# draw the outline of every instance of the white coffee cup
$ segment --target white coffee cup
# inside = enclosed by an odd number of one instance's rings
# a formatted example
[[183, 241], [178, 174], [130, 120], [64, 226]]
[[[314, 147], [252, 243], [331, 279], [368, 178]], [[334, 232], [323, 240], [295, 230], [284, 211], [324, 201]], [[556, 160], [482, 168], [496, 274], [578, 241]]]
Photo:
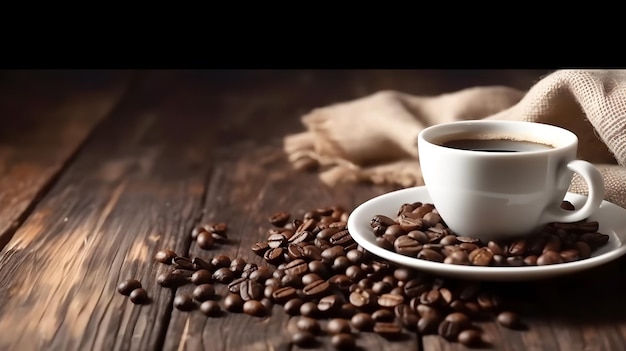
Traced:
[[[546, 124], [530, 122], [494, 120], [472, 120], [435, 125], [421, 130], [417, 142], [420, 165], [426, 188], [436, 209], [447, 226], [458, 235], [467, 236], [488, 240], [504, 239], [531, 234], [549, 222], [576, 222], [587, 218], [597, 210], [604, 198], [605, 190], [601, 174], [591, 163], [577, 158], [578, 137], [573, 133], [562, 128]], [[583, 206], [573, 211], [565, 210], [560, 207], [570, 185], [575, 171], [587, 182], [589, 191], [587, 199]], [[527, 150], [513, 152], [460, 149], [455, 147], [481, 148], [490, 143], [499, 143], [498, 148], [512, 146], [520, 150], [523, 141], [538, 143]], [[473, 143], [458, 142], [463, 139], [475, 139], [480, 141]], [[442, 145], [453, 141], [459, 145], [452, 147]], [[502, 142], [486, 141], [501, 138]]]

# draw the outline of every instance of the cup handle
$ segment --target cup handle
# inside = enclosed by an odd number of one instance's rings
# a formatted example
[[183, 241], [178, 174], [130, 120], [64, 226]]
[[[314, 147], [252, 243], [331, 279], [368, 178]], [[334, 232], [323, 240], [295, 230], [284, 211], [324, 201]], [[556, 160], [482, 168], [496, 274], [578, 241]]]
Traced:
[[572, 160], [567, 164], [567, 168], [572, 171], [577, 173], [583, 177], [588, 186], [588, 196], [586, 201], [582, 207], [576, 210], [572, 211], [565, 210], [561, 208], [551, 209], [547, 210], [544, 214], [544, 221], [551, 222], [561, 222], [568, 223], [580, 221], [592, 215], [598, 209], [604, 198], [605, 194], [605, 188], [602, 176], [598, 170], [589, 162], [582, 160]]

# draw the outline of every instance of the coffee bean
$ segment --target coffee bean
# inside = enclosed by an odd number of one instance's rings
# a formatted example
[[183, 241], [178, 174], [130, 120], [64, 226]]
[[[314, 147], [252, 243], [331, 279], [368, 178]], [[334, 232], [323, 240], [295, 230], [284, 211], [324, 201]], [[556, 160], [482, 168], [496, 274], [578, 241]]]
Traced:
[[213, 257], [211, 261], [210, 262], [212, 266], [219, 269], [220, 268], [227, 268], [230, 266], [231, 262], [231, 258], [225, 255], [219, 255], [214, 257]]
[[432, 249], [427, 248], [423, 248], [417, 255], [417, 259], [422, 259], [430, 261], [438, 262], [442, 262], [445, 260], [444, 259], [443, 255], [436, 251]]
[[351, 267], [346, 268], [345, 275], [349, 277], [352, 281], [357, 281], [361, 279], [365, 276], [365, 271], [364, 273], [360, 266], [355, 265], [349, 266]]
[[274, 305], [273, 301], [269, 298], [265, 297], [260, 300], [261, 304], [265, 307], [266, 314], [269, 314], [271, 311]]
[[521, 325], [521, 321], [519, 317], [515, 312], [509, 311], [503, 311], [498, 314], [496, 319], [499, 324], [505, 327], [513, 329], [515, 328], [519, 328]]
[[386, 338], [391, 339], [397, 338], [402, 335], [402, 327], [394, 323], [386, 322], [376, 322], [373, 328], [374, 332]]
[[268, 246], [271, 248], [275, 248], [282, 247], [286, 246], [288, 242], [286, 236], [282, 234], [272, 234], [274, 235], [270, 235], [267, 239]]
[[308, 302], [304, 302], [300, 308], [300, 314], [307, 317], [316, 318], [320, 316], [320, 312], [317, 306], [317, 304], [311, 301], [306, 301]]
[[243, 305], [243, 311], [244, 313], [252, 316], [261, 317], [267, 315], [267, 310], [265, 306], [260, 301], [256, 300], [247, 300]]
[[353, 327], [361, 331], [368, 331], [372, 329], [373, 327], [375, 322], [373, 318], [370, 314], [362, 312], [360, 312], [353, 315], [350, 321]]
[[404, 303], [404, 297], [400, 295], [392, 294], [386, 293], [388, 294], [383, 294], [379, 296], [378, 300], [378, 304], [383, 307], [393, 308], [394, 307], [402, 303]]
[[566, 249], [568, 250], [561, 251], [560, 254], [564, 262], [572, 262], [580, 259], [578, 250], [573, 249]]
[[243, 258], [235, 258], [231, 260], [230, 269], [235, 275], [240, 275], [243, 271], [247, 263]]
[[313, 236], [312, 232], [306, 230], [304, 231], [300, 231], [295, 233], [288, 239], [288, 243], [291, 244], [296, 244], [309, 241]]
[[244, 302], [242, 298], [237, 294], [231, 293], [229, 293], [224, 299], [223, 301], [225, 309], [230, 312], [241, 312], [243, 308]]
[[191, 296], [185, 293], [184, 294], [180, 294], [175, 297], [173, 303], [176, 308], [182, 311], [189, 311], [193, 310], [196, 306], [196, 305]]
[[449, 264], [464, 265], [468, 265], [470, 262], [469, 256], [467, 252], [463, 250], [458, 250], [453, 252], [448, 256], [444, 259], [444, 263]]
[[333, 287], [339, 290], [346, 291], [347, 291], [350, 286], [352, 283], [352, 279], [350, 279], [347, 275], [343, 274], [338, 274], [329, 278], [328, 281]]
[[333, 262], [331, 266], [331, 269], [336, 272], [346, 271], [344, 270], [352, 264], [352, 262], [345, 256], [338, 256]]
[[372, 289], [376, 294], [381, 295], [387, 293], [389, 293], [393, 288], [392, 284], [388, 282], [384, 281], [377, 281], [372, 284]]
[[211, 263], [204, 260], [198, 257], [194, 257], [192, 260], [192, 264], [194, 269], [197, 270], [203, 269], [212, 272], [214, 268], [211, 264]]
[[308, 264], [304, 259], [296, 259], [286, 264], [284, 270], [286, 274], [296, 275], [297, 276], [301, 276], [307, 273], [308, 273], [309, 269]]
[[200, 284], [193, 290], [192, 295], [195, 300], [201, 302], [214, 298], [216, 295], [214, 287], [210, 284]]
[[377, 237], [376, 240], [376, 244], [380, 247], [387, 250], [391, 251], [394, 250], [394, 246], [393, 241], [391, 241], [384, 237]]
[[129, 299], [135, 304], [146, 304], [149, 302], [149, 298], [146, 290], [140, 287], [133, 289], [129, 294]]
[[557, 251], [547, 250], [549, 251], [545, 251], [542, 255], [537, 258], [537, 265], [541, 266], [562, 263], [563, 259]]
[[433, 334], [437, 332], [438, 327], [440, 323], [440, 319], [438, 319], [432, 316], [426, 316], [420, 318], [417, 323], [417, 330], [420, 334], [425, 335]]
[[392, 322], [395, 318], [396, 317], [394, 313], [390, 310], [386, 309], [381, 309], [374, 311], [371, 315], [375, 322]]
[[197, 240], [198, 235], [202, 232], [208, 232], [208, 230], [202, 226], [197, 226], [193, 228], [190, 234], [192, 240]]
[[609, 236], [605, 234], [599, 233], [585, 233], [580, 236], [580, 240], [587, 243], [591, 248], [597, 248], [604, 245], [608, 242], [609, 238]]
[[130, 293], [134, 290], [142, 287], [142, 285], [138, 280], [134, 279], [129, 279], [120, 283], [117, 288], [118, 292], [123, 295], [130, 295]]
[[371, 219], [370, 224], [372, 228], [376, 226], [381, 225], [388, 227], [392, 225], [396, 224], [395, 220], [389, 217], [382, 215], [376, 215]]
[[528, 266], [533, 266], [537, 265], [537, 261], [538, 257], [535, 255], [529, 255], [531, 256], [526, 256], [524, 259], [524, 264]]
[[200, 269], [193, 273], [193, 274], [190, 279], [190, 280], [193, 284], [198, 285], [208, 283], [210, 283], [212, 278], [212, 274], [208, 270], [202, 269]]
[[263, 241], [264, 242], [259, 242], [255, 243], [252, 247], [252, 251], [256, 254], [260, 256], [264, 256], [262, 255], [269, 249], [269, 245], [267, 242]]
[[199, 248], [206, 250], [210, 250], [213, 247], [214, 243], [214, 239], [212, 235], [212, 234], [207, 231], [202, 231], [197, 235], [196, 242]]
[[394, 312], [396, 317], [400, 320], [401, 324], [408, 330], [415, 331], [417, 327], [417, 324], [420, 318], [414, 309], [412, 309], [409, 305], [405, 304], [400, 304], [394, 308]]
[[289, 220], [291, 216], [288, 212], [282, 211], [274, 213], [272, 216], [269, 217], [269, 222], [273, 225], [277, 227], [283, 227]]
[[240, 283], [239, 292], [241, 298], [245, 301], [256, 300], [260, 300], [263, 296], [263, 286], [259, 283], [251, 279], [248, 279]]
[[328, 321], [326, 328], [326, 331], [331, 334], [349, 333], [351, 332], [351, 328], [349, 320], [341, 318], [334, 318]]
[[331, 337], [331, 345], [338, 350], [354, 350], [356, 347], [356, 340], [352, 334], [343, 333], [341, 334], [336, 334]]
[[228, 226], [226, 223], [222, 222], [212, 222], [204, 225], [204, 228], [208, 230], [209, 232], [221, 235], [226, 235], [226, 234], [228, 230]]
[[483, 247], [473, 251], [469, 254], [469, 258], [472, 264], [478, 266], [488, 266], [492, 262], [494, 254], [491, 250], [485, 247]]
[[297, 292], [295, 288], [288, 286], [284, 286], [286, 287], [280, 288], [273, 293], [272, 296], [273, 301], [280, 304], [280, 303], [284, 303], [296, 297], [297, 297]]
[[330, 240], [329, 240], [332, 245], [337, 245], [346, 246], [351, 243], [354, 242], [348, 231], [349, 230], [342, 230], [338, 232], [331, 236]]
[[325, 296], [320, 299], [318, 303], [318, 310], [321, 312], [326, 312], [333, 311], [339, 308], [343, 301], [338, 295], [331, 295]]
[[323, 278], [319, 275], [315, 273], [309, 273], [302, 276], [302, 282], [305, 286], [315, 281], [319, 280], [323, 280]]
[[272, 276], [273, 272], [267, 267], [259, 267], [255, 270], [254, 270], [248, 274], [248, 279], [255, 281], [262, 284], [268, 279]]
[[415, 230], [421, 230], [423, 226], [423, 222], [422, 218], [413, 218], [406, 214], [402, 214], [398, 219], [398, 223], [401, 229], [405, 232], [409, 232]]
[[213, 279], [223, 284], [227, 284], [233, 281], [235, 277], [233, 272], [228, 268], [226, 267], [221, 267], [223, 268], [219, 268], [213, 273], [212, 278]]
[[161, 286], [167, 288], [174, 288], [182, 286], [190, 282], [190, 278], [183, 275], [177, 274], [167, 273], [163, 273], [157, 277], [157, 283]]
[[577, 241], [575, 244], [576, 250], [578, 251], [580, 260], [581, 259], [585, 259], [590, 257], [591, 255], [592, 250], [590, 246], [586, 242], [582, 241]]
[[301, 277], [297, 275], [287, 274], [281, 280], [281, 285], [286, 286], [290, 286], [299, 289], [303, 287], [302, 279]]
[[523, 240], [517, 240], [510, 244], [508, 250], [508, 254], [514, 256], [519, 256], [524, 254], [526, 250], [526, 246], [527, 244], [526, 240], [521, 239]]
[[216, 301], [211, 300], [207, 300], [207, 301], [202, 302], [200, 306], [200, 311], [207, 316], [214, 317], [220, 316], [222, 312], [218, 302]]
[[156, 253], [154, 259], [158, 262], [165, 264], [169, 264], [168, 265], [172, 263], [172, 259], [178, 255], [173, 251], [168, 249], [164, 250], [161, 250]]
[[315, 337], [312, 333], [304, 331], [299, 331], [293, 334], [292, 333], [291, 341], [293, 344], [301, 347], [306, 348], [314, 346], [316, 343], [316, 339]]
[[319, 322], [316, 319], [304, 316], [298, 319], [296, 323], [296, 327], [301, 331], [309, 332], [310, 333], [315, 335], [320, 333], [321, 329]]
[[457, 341], [462, 344], [469, 347], [476, 347], [482, 345], [482, 335], [479, 330], [471, 329], [466, 329], [459, 333]]
[[443, 300], [441, 295], [439, 291], [435, 289], [431, 289], [433, 290], [427, 291], [425, 292], [420, 295], [420, 302], [421, 304], [433, 307], [440, 305], [442, 300]]
[[193, 264], [191, 259], [190, 258], [177, 256], [172, 259], [172, 263], [174, 266], [174, 268], [190, 270], [195, 270], [195, 266]]
[[407, 235], [401, 235], [393, 242], [393, 246], [395, 251], [400, 254], [412, 257], [415, 257], [422, 249], [422, 245], [416, 240], [412, 238]]
[[330, 289], [330, 283], [324, 280], [317, 280], [305, 286], [304, 285], [303, 291], [306, 296], [313, 297], [317, 297], [325, 295]]
[[272, 264], [276, 264], [280, 263], [283, 259], [283, 254], [284, 252], [282, 247], [279, 247], [275, 248], [270, 248], [264, 253], [263, 257], [268, 263]]
[[283, 307], [285, 312], [289, 315], [299, 315], [300, 313], [300, 309], [302, 305], [304, 302], [301, 298], [295, 297], [285, 302]]

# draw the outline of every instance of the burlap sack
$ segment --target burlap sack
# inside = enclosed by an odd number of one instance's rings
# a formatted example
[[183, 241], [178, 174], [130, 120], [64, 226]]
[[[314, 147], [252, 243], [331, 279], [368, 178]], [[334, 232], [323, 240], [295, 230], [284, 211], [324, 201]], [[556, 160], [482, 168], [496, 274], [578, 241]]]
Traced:
[[[394, 91], [384, 91], [355, 100], [316, 109], [301, 118], [307, 131], [287, 136], [283, 146], [295, 168], [317, 167], [321, 180], [330, 185], [345, 182], [365, 181], [380, 184], [394, 184], [404, 187], [423, 185], [419, 164], [416, 142], [417, 134], [427, 126], [450, 121], [474, 119], [503, 119], [532, 121], [557, 125], [573, 131], [579, 138], [579, 158], [595, 163], [603, 174], [606, 185], [606, 200], [626, 208], [626, 70], [559, 70], [544, 77], [527, 92], [500, 86], [475, 87], [436, 96], [416, 96]], [[587, 194], [586, 184], [576, 175], [569, 191]]]

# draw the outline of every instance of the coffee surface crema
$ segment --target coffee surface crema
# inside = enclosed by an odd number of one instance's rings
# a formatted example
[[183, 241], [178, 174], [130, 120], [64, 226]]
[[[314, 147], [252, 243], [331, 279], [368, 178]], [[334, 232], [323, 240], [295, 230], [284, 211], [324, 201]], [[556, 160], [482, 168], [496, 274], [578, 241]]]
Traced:
[[531, 141], [504, 139], [477, 139], [465, 138], [463, 139], [457, 139], [446, 141], [441, 144], [442, 146], [457, 149], [474, 151], [497, 152], [520, 152], [537, 151], [553, 149], [553, 146]]

